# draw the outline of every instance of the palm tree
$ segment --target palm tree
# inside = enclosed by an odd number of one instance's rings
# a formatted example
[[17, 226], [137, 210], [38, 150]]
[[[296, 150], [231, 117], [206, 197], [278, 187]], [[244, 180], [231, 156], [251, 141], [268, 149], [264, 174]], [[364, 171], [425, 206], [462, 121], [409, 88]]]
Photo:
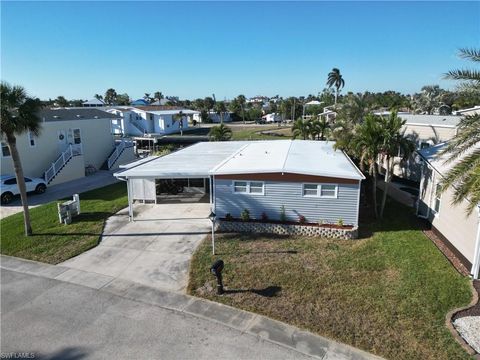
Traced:
[[208, 135], [211, 142], [212, 141], [227, 141], [231, 139], [232, 135], [232, 131], [229, 127], [225, 126], [222, 122], [222, 124], [215, 126], [213, 126], [210, 130]]
[[377, 179], [378, 171], [377, 162], [384, 143], [383, 134], [383, 130], [381, 126], [381, 117], [369, 113], [365, 118], [364, 122], [356, 127], [353, 137], [350, 139], [351, 143], [351, 147], [353, 151], [360, 160], [360, 168], [364, 171], [366, 166], [373, 182], [372, 186], [373, 204], [375, 216], [378, 218], [377, 200]]
[[321, 141], [325, 140], [327, 132], [329, 131], [330, 127], [330, 125], [326, 119], [327, 118], [323, 116], [319, 118], [314, 118], [311, 124], [311, 128], [310, 131], [313, 139], [321, 140]]
[[238, 95], [237, 98], [237, 100], [241, 108], [242, 114], [242, 118], [244, 125], [245, 123], [245, 117], [244, 110], [246, 101], [246, 97], [243, 95]]
[[394, 167], [396, 163], [395, 159], [400, 156], [402, 161], [407, 160], [415, 150], [415, 143], [409, 138], [405, 136], [405, 130], [401, 130], [406, 121], [397, 116], [397, 114], [394, 110], [388, 117], [383, 117], [380, 124], [383, 137], [383, 142], [381, 150], [380, 157], [385, 168], [385, 184], [379, 215], [382, 219], [384, 211], [388, 190], [390, 184], [393, 176]]
[[[448, 155], [447, 163], [451, 163], [456, 162], [445, 175], [441, 182], [441, 191], [444, 192], [448, 188], [453, 186], [453, 203], [457, 204], [461, 202], [466, 198], [470, 200], [467, 209], [468, 214], [471, 214], [480, 201], [480, 113], [463, 118], [459, 123], [456, 135], [441, 152], [441, 155]], [[480, 92], [480, 71], [476, 69], [459, 69], [452, 70], [445, 74], [446, 79], [462, 80], [459, 86], [463, 91], [476, 92]], [[460, 49], [460, 57], [470, 60], [476, 63], [480, 62], [480, 49]]]
[[310, 136], [311, 132], [311, 124], [309, 120], [299, 119], [297, 120], [296, 120], [292, 128], [293, 138], [295, 139], [299, 137], [302, 137], [304, 141], [305, 140]]
[[227, 110], [225, 103], [222, 101], [218, 101], [220, 102], [216, 102], [214, 106], [214, 109], [216, 113], [220, 118], [221, 125], [222, 123], [223, 125], [224, 115]]
[[340, 89], [344, 87], [345, 83], [345, 82], [338, 68], [333, 68], [331, 72], [328, 75], [327, 83], [326, 83], [329, 88], [334, 87], [335, 87], [335, 106], [337, 103], [338, 95], [340, 91]]
[[25, 235], [28, 236], [32, 234], [32, 229], [30, 221], [29, 210], [27, 201], [26, 188], [24, 176], [20, 158], [16, 144], [16, 136], [28, 131], [37, 136], [41, 129], [41, 119], [36, 115], [41, 107], [41, 103], [39, 99], [35, 99], [28, 97], [24, 88], [20, 86], [12, 86], [4, 81], [0, 85], [0, 99], [1, 105], [0, 128], [2, 138], [6, 140], [12, 159], [23, 208]]

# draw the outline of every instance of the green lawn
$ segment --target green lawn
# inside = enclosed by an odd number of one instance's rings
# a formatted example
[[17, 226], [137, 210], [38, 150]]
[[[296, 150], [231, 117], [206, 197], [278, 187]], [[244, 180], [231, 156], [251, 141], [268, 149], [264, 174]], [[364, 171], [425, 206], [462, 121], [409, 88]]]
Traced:
[[[410, 210], [396, 203], [390, 203], [384, 223], [364, 225], [362, 233], [371, 234], [360, 240], [350, 241], [295, 237], [274, 237], [236, 234], [218, 236], [216, 257], [211, 255], [210, 239], [206, 239], [195, 254], [191, 266], [188, 293], [202, 297], [265, 315], [357, 347], [390, 359], [468, 359], [469, 357], [457, 343], [444, 325], [445, 316], [450, 309], [468, 304], [471, 296], [467, 278], [459, 275], [432, 243], [423, 234], [417, 221]], [[215, 282], [208, 270], [213, 261], [219, 258], [225, 260], [224, 282], [227, 289], [247, 290], [219, 296], [214, 294]]]
[[29, 237], [24, 237], [23, 213], [18, 213], [1, 220], [0, 223], [1, 237], [0, 252], [3, 254], [54, 264], [61, 262], [79, 254], [97, 245], [102, 231], [105, 219], [128, 205], [126, 184], [122, 182], [80, 194], [81, 208], [81, 215], [75, 217], [71, 225], [64, 225], [59, 223], [57, 211], [57, 201], [30, 209], [30, 213], [34, 235]]
[[[286, 127], [270, 126], [259, 126], [234, 126], [230, 127], [232, 130], [232, 140], [270, 140], [291, 139], [291, 127], [284, 128]], [[265, 135], [260, 133], [263, 131], [267, 131], [276, 132], [284, 136], [279, 136]]]

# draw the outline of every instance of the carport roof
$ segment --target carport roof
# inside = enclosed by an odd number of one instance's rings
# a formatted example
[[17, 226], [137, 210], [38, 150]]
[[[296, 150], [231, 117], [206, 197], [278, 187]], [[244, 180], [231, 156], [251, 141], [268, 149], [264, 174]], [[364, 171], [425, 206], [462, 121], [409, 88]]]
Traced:
[[291, 173], [362, 180], [364, 176], [342, 151], [333, 149], [334, 142], [299, 140], [274, 140], [272, 141], [245, 141], [207, 142], [199, 143], [165, 156], [153, 159], [115, 174], [117, 177], [140, 178], [166, 178], [207, 177], [211, 175], [243, 174], [256, 173]]

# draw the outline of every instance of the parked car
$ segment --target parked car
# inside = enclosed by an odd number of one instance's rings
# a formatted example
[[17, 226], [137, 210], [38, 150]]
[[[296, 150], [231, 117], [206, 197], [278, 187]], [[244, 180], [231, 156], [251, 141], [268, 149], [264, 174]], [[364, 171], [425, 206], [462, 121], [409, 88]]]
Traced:
[[[17, 181], [15, 175], [2, 175], [0, 178], [1, 202], [2, 204], [6, 204], [10, 203], [13, 199], [15, 195], [19, 195], [20, 193], [17, 185]], [[39, 194], [44, 193], [47, 188], [44, 178], [34, 178], [24, 177], [25, 181], [26, 187], [27, 192], [35, 192]]]

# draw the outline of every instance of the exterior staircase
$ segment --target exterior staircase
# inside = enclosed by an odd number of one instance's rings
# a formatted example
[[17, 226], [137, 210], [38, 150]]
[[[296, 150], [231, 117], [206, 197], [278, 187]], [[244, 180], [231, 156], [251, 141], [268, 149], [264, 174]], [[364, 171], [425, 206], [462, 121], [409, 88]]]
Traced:
[[105, 164], [104, 164], [106, 169], [109, 170], [113, 168], [116, 162], [120, 157], [125, 150], [125, 149], [130, 148], [134, 146], [132, 141], [127, 141], [122, 139], [120, 143], [116, 146], [114, 150], [110, 155], [107, 160]]
[[44, 173], [44, 178], [47, 185], [51, 183], [60, 172], [74, 156], [74, 152], [71, 143], [68, 148], [63, 152], [59, 156], [52, 164]]

